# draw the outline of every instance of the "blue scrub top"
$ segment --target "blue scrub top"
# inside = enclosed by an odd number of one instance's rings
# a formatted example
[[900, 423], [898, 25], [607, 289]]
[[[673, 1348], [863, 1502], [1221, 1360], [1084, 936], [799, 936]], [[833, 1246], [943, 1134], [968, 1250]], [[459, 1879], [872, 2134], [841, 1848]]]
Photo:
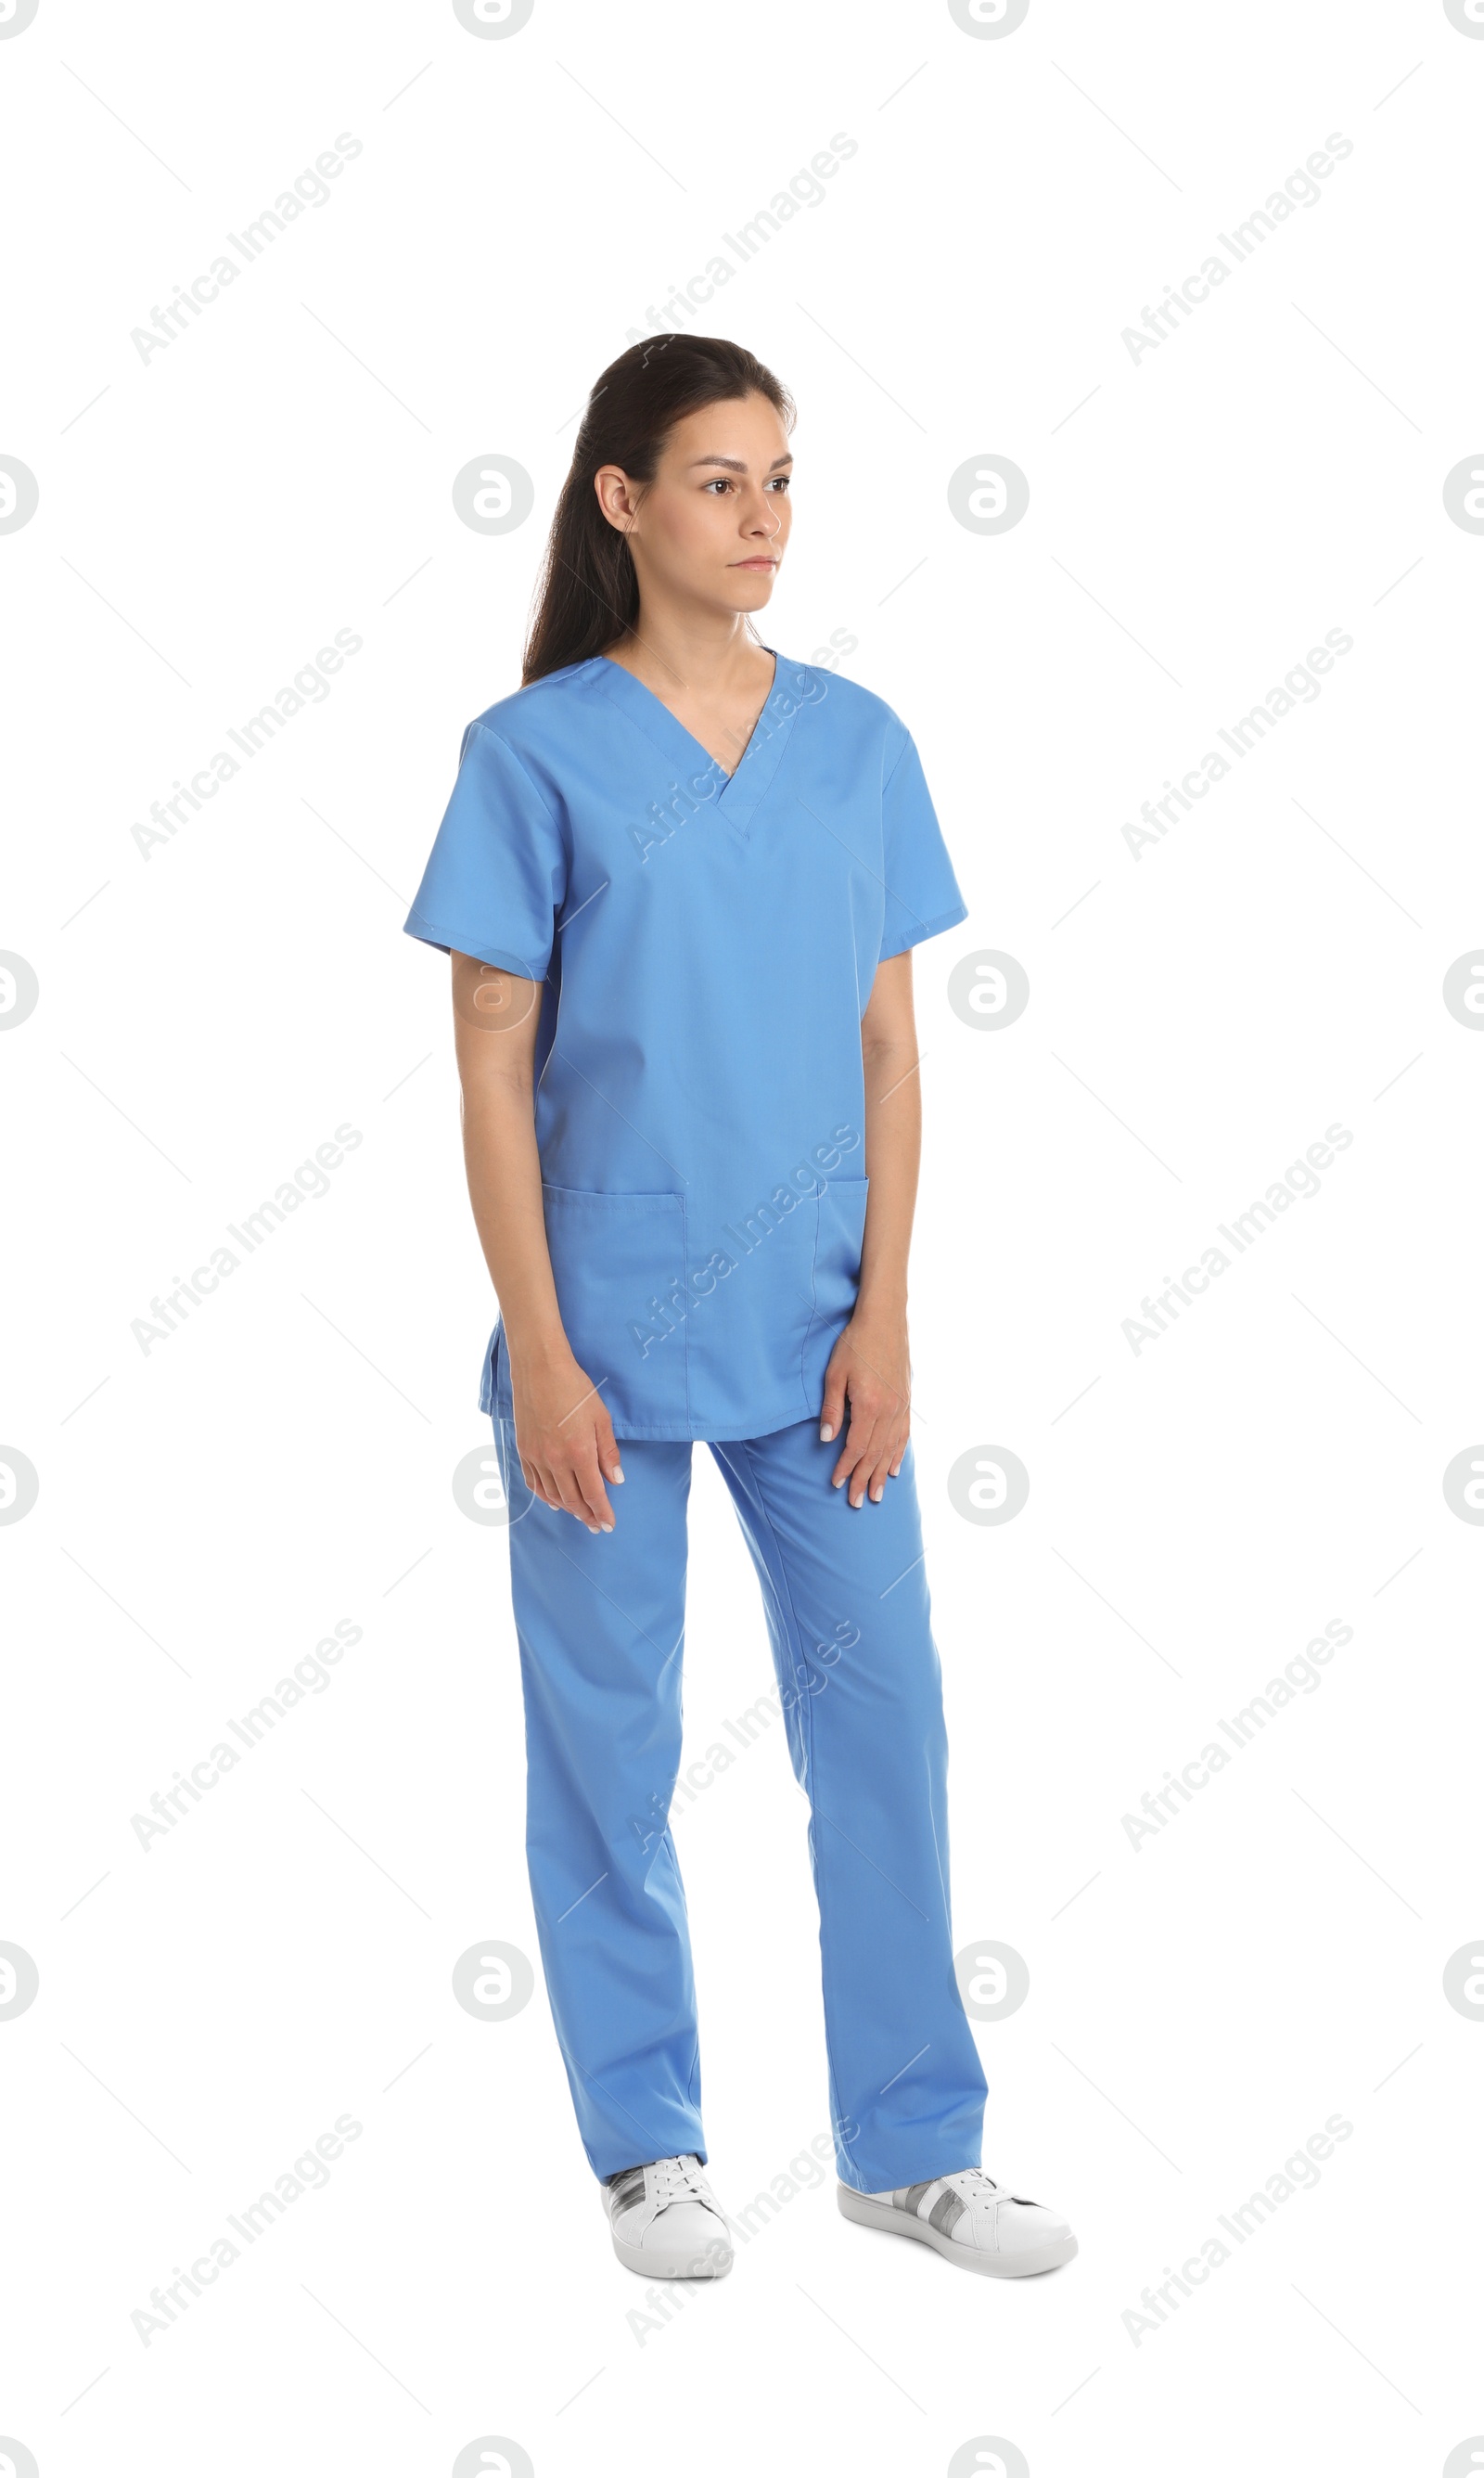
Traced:
[[[621, 1437], [739, 1440], [817, 1416], [828, 1357], [856, 1302], [868, 1187], [861, 1022], [880, 961], [960, 923], [967, 914], [911, 735], [884, 700], [829, 671], [775, 654], [774, 683], [743, 756], [730, 776], [645, 685], [604, 655], [549, 674], [492, 705], [465, 730], [458, 775], [406, 924], [409, 935], [541, 983], [535, 1117], [550, 1257], [566, 1335]], [[479, 1407], [513, 1418], [508, 1353], [499, 1322], [487, 1349]]]

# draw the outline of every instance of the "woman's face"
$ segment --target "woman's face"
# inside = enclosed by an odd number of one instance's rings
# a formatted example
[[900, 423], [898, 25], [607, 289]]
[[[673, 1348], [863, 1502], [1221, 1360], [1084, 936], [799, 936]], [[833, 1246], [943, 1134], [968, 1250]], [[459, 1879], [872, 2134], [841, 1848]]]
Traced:
[[628, 538], [643, 601], [695, 606], [718, 614], [748, 614], [767, 605], [788, 540], [791, 517], [788, 489], [792, 461], [782, 420], [766, 396], [753, 393], [713, 404], [683, 418], [671, 432], [650, 485], [632, 484], [619, 468], [606, 465], [594, 478], [603, 514]]

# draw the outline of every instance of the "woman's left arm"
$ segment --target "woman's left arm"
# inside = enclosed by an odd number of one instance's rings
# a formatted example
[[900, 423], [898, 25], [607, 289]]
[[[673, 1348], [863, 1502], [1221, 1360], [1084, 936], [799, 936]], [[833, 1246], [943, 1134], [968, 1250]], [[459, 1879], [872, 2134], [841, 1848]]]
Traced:
[[850, 1421], [832, 1478], [832, 1485], [848, 1484], [848, 1503], [881, 1502], [887, 1478], [896, 1476], [910, 1431], [910, 1368], [907, 1330], [908, 1261], [920, 1153], [920, 1097], [910, 948], [879, 965], [861, 1027], [865, 1085], [866, 1154], [870, 1178], [856, 1310], [832, 1352], [825, 1380], [819, 1435], [826, 1441], [841, 1431], [847, 1403]]

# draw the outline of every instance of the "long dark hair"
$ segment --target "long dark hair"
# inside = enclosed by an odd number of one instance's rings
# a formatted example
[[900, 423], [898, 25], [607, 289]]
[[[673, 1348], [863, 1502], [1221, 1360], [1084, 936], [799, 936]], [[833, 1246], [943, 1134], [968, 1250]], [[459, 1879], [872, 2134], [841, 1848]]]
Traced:
[[641, 485], [652, 481], [667, 440], [678, 420], [711, 403], [762, 393], [791, 428], [796, 408], [777, 378], [751, 352], [730, 341], [677, 333], [636, 343], [605, 368], [591, 390], [551, 525], [523, 662], [522, 685], [594, 656], [637, 622], [640, 586], [627, 542], [603, 515], [593, 485], [598, 469], [612, 463]]

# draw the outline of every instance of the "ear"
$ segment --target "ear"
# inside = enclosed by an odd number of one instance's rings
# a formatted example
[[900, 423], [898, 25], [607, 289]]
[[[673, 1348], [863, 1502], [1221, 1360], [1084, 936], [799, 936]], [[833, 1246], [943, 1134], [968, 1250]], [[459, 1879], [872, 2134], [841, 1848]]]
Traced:
[[616, 530], [627, 533], [633, 529], [636, 519], [634, 501], [628, 478], [618, 467], [610, 465], [599, 468], [593, 478], [594, 489], [604, 517]]

